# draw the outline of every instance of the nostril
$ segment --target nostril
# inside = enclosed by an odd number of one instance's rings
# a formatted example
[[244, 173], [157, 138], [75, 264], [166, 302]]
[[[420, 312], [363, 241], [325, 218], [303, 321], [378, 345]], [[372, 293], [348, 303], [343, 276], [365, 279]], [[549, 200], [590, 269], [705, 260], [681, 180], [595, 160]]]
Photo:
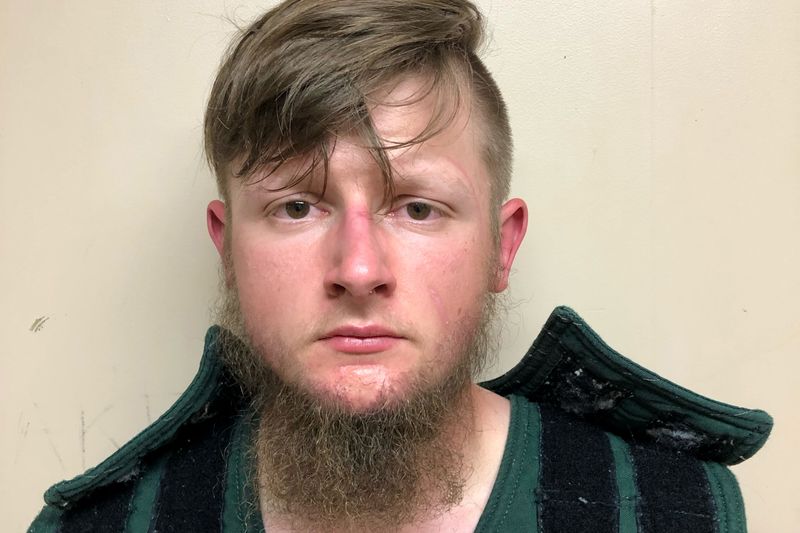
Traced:
[[328, 285], [328, 289], [327, 291], [330, 296], [334, 297], [338, 297], [342, 295], [346, 292], [346, 288], [344, 286], [337, 283], [333, 283]]
[[374, 287], [373, 289], [369, 290], [368, 295], [384, 295], [388, 293], [389, 291], [389, 286], [385, 282]]

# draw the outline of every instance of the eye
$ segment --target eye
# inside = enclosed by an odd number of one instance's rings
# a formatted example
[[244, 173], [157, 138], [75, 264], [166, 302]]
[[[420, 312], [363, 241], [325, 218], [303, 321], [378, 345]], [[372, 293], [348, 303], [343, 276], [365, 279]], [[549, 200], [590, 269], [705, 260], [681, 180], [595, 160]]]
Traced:
[[406, 211], [409, 216], [413, 219], [419, 221], [428, 219], [431, 214], [433, 210], [432, 206], [426, 203], [422, 202], [411, 202], [405, 206]]
[[272, 206], [269, 207], [268, 216], [285, 223], [299, 222], [316, 218], [323, 214], [315, 201], [297, 198], [277, 202]]
[[283, 205], [283, 210], [289, 218], [297, 220], [305, 218], [310, 213], [311, 206], [308, 202], [299, 200], [287, 202]]

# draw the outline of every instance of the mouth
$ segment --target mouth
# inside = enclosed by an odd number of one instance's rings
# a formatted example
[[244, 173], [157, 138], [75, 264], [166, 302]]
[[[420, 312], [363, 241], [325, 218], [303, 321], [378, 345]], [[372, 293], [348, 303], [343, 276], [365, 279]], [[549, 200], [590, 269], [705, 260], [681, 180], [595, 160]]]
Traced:
[[350, 354], [368, 354], [386, 351], [397, 345], [405, 338], [393, 330], [379, 325], [348, 325], [335, 328], [322, 336], [319, 340], [334, 351]]

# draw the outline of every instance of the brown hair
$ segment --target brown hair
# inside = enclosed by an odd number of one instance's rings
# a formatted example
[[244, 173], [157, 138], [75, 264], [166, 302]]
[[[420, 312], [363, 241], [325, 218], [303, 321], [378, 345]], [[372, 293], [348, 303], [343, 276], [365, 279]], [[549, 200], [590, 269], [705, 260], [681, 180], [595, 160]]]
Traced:
[[[470, 102], [486, 128], [483, 150], [486, 167], [495, 180], [492, 186], [492, 205], [499, 205], [508, 193], [511, 170], [512, 144], [505, 103], [494, 81], [477, 54], [484, 35], [482, 15], [470, 0], [287, 0], [258, 18], [234, 41], [221, 66], [211, 92], [205, 118], [205, 146], [207, 158], [216, 175], [220, 195], [228, 200], [227, 179], [229, 175], [248, 179], [261, 170], [271, 175], [282, 163], [303, 156], [311, 163], [293, 178], [290, 186], [306, 178], [321, 164], [325, 171], [336, 135], [355, 134], [365, 142], [382, 172], [387, 200], [393, 193], [392, 170], [386, 150], [423, 142], [447, 126], [464, 101]], [[390, 143], [378, 137], [369, 114], [370, 98], [402, 75], [422, 74], [430, 83], [424, 95], [433, 94], [437, 99], [436, 111], [424, 131], [406, 143]]]

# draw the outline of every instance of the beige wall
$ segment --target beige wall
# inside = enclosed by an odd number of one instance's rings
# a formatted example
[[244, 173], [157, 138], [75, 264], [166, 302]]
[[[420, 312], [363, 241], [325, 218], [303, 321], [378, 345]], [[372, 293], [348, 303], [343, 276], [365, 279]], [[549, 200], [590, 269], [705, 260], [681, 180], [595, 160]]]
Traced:
[[[796, 451], [800, 446], [796, 409], [800, 346], [800, 53], [800, 4], [793, 0], [761, 2], [708, 1], [543, 2], [484, 0], [495, 35], [487, 59], [507, 94], [518, 144], [514, 193], [529, 200], [532, 223], [512, 281], [517, 306], [510, 314], [500, 371], [513, 365], [556, 304], [572, 305], [617, 349], [681, 384], [723, 401], [768, 409], [778, 422], [773, 437], [759, 456], [734, 469], [741, 482], [754, 532], [788, 532], [799, 524]], [[0, 5], [0, 302], [0, 510], [4, 531], [21, 531], [40, 507], [42, 491], [53, 481], [77, 474], [114, 450], [173, 402], [195, 371], [216, 288], [216, 259], [204, 228], [204, 205], [215, 193], [200, 148], [202, 108], [216, 64], [232, 29], [227, 17], [247, 21], [265, 2], [1, 0]], [[30, 329], [38, 317], [46, 320], [38, 332]]]

